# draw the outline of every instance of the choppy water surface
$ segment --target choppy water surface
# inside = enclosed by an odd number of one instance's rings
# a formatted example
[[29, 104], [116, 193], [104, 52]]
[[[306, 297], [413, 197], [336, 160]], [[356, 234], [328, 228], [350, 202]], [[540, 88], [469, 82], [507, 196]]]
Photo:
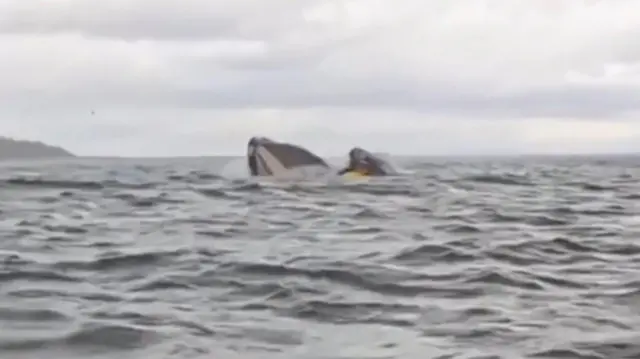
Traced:
[[530, 158], [526, 159], [444, 160], [407, 160], [402, 163], [411, 173], [405, 176], [358, 183], [321, 183], [257, 184], [245, 179], [220, 176], [227, 159], [167, 160], [92, 160], [4, 164], [0, 169], [0, 358], [437, 358], [637, 358], [640, 354], [640, 168], [640, 159]]

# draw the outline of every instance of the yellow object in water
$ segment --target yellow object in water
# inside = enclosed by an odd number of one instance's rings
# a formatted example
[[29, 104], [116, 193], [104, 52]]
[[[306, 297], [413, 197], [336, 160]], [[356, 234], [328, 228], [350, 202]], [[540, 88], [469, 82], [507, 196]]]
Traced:
[[347, 178], [368, 178], [369, 176], [360, 172], [356, 171], [350, 171], [343, 174], [343, 176]]

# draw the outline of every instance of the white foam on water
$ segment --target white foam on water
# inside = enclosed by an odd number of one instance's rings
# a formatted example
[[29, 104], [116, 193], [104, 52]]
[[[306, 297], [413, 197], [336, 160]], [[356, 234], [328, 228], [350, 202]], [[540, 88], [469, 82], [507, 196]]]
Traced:
[[231, 179], [247, 179], [250, 177], [249, 172], [247, 165], [247, 160], [244, 158], [238, 158], [230, 161], [224, 165], [220, 171], [219, 175], [226, 178]]

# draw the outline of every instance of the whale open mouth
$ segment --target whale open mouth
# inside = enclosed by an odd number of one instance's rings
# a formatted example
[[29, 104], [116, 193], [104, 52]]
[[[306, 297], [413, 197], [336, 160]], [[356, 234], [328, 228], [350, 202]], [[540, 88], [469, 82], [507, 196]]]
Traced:
[[277, 176], [288, 172], [293, 169], [300, 167], [307, 167], [314, 166], [318, 167], [329, 168], [328, 164], [320, 157], [301, 147], [286, 143], [276, 142], [264, 137], [254, 137], [249, 140], [247, 152], [249, 172], [253, 176]]

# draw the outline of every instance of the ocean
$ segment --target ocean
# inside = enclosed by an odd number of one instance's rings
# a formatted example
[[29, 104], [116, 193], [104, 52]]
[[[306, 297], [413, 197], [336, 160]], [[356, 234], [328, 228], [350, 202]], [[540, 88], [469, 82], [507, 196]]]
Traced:
[[0, 359], [176, 358], [262, 359], [279, 358], [400, 358], [404, 359], [575, 358], [623, 359], [640, 357], [640, 157], [581, 157], [459, 158], [398, 158], [404, 176], [358, 181], [261, 182], [249, 179], [237, 169], [245, 166], [242, 158], [148, 159], [84, 159], [1, 163], [0, 177]]

